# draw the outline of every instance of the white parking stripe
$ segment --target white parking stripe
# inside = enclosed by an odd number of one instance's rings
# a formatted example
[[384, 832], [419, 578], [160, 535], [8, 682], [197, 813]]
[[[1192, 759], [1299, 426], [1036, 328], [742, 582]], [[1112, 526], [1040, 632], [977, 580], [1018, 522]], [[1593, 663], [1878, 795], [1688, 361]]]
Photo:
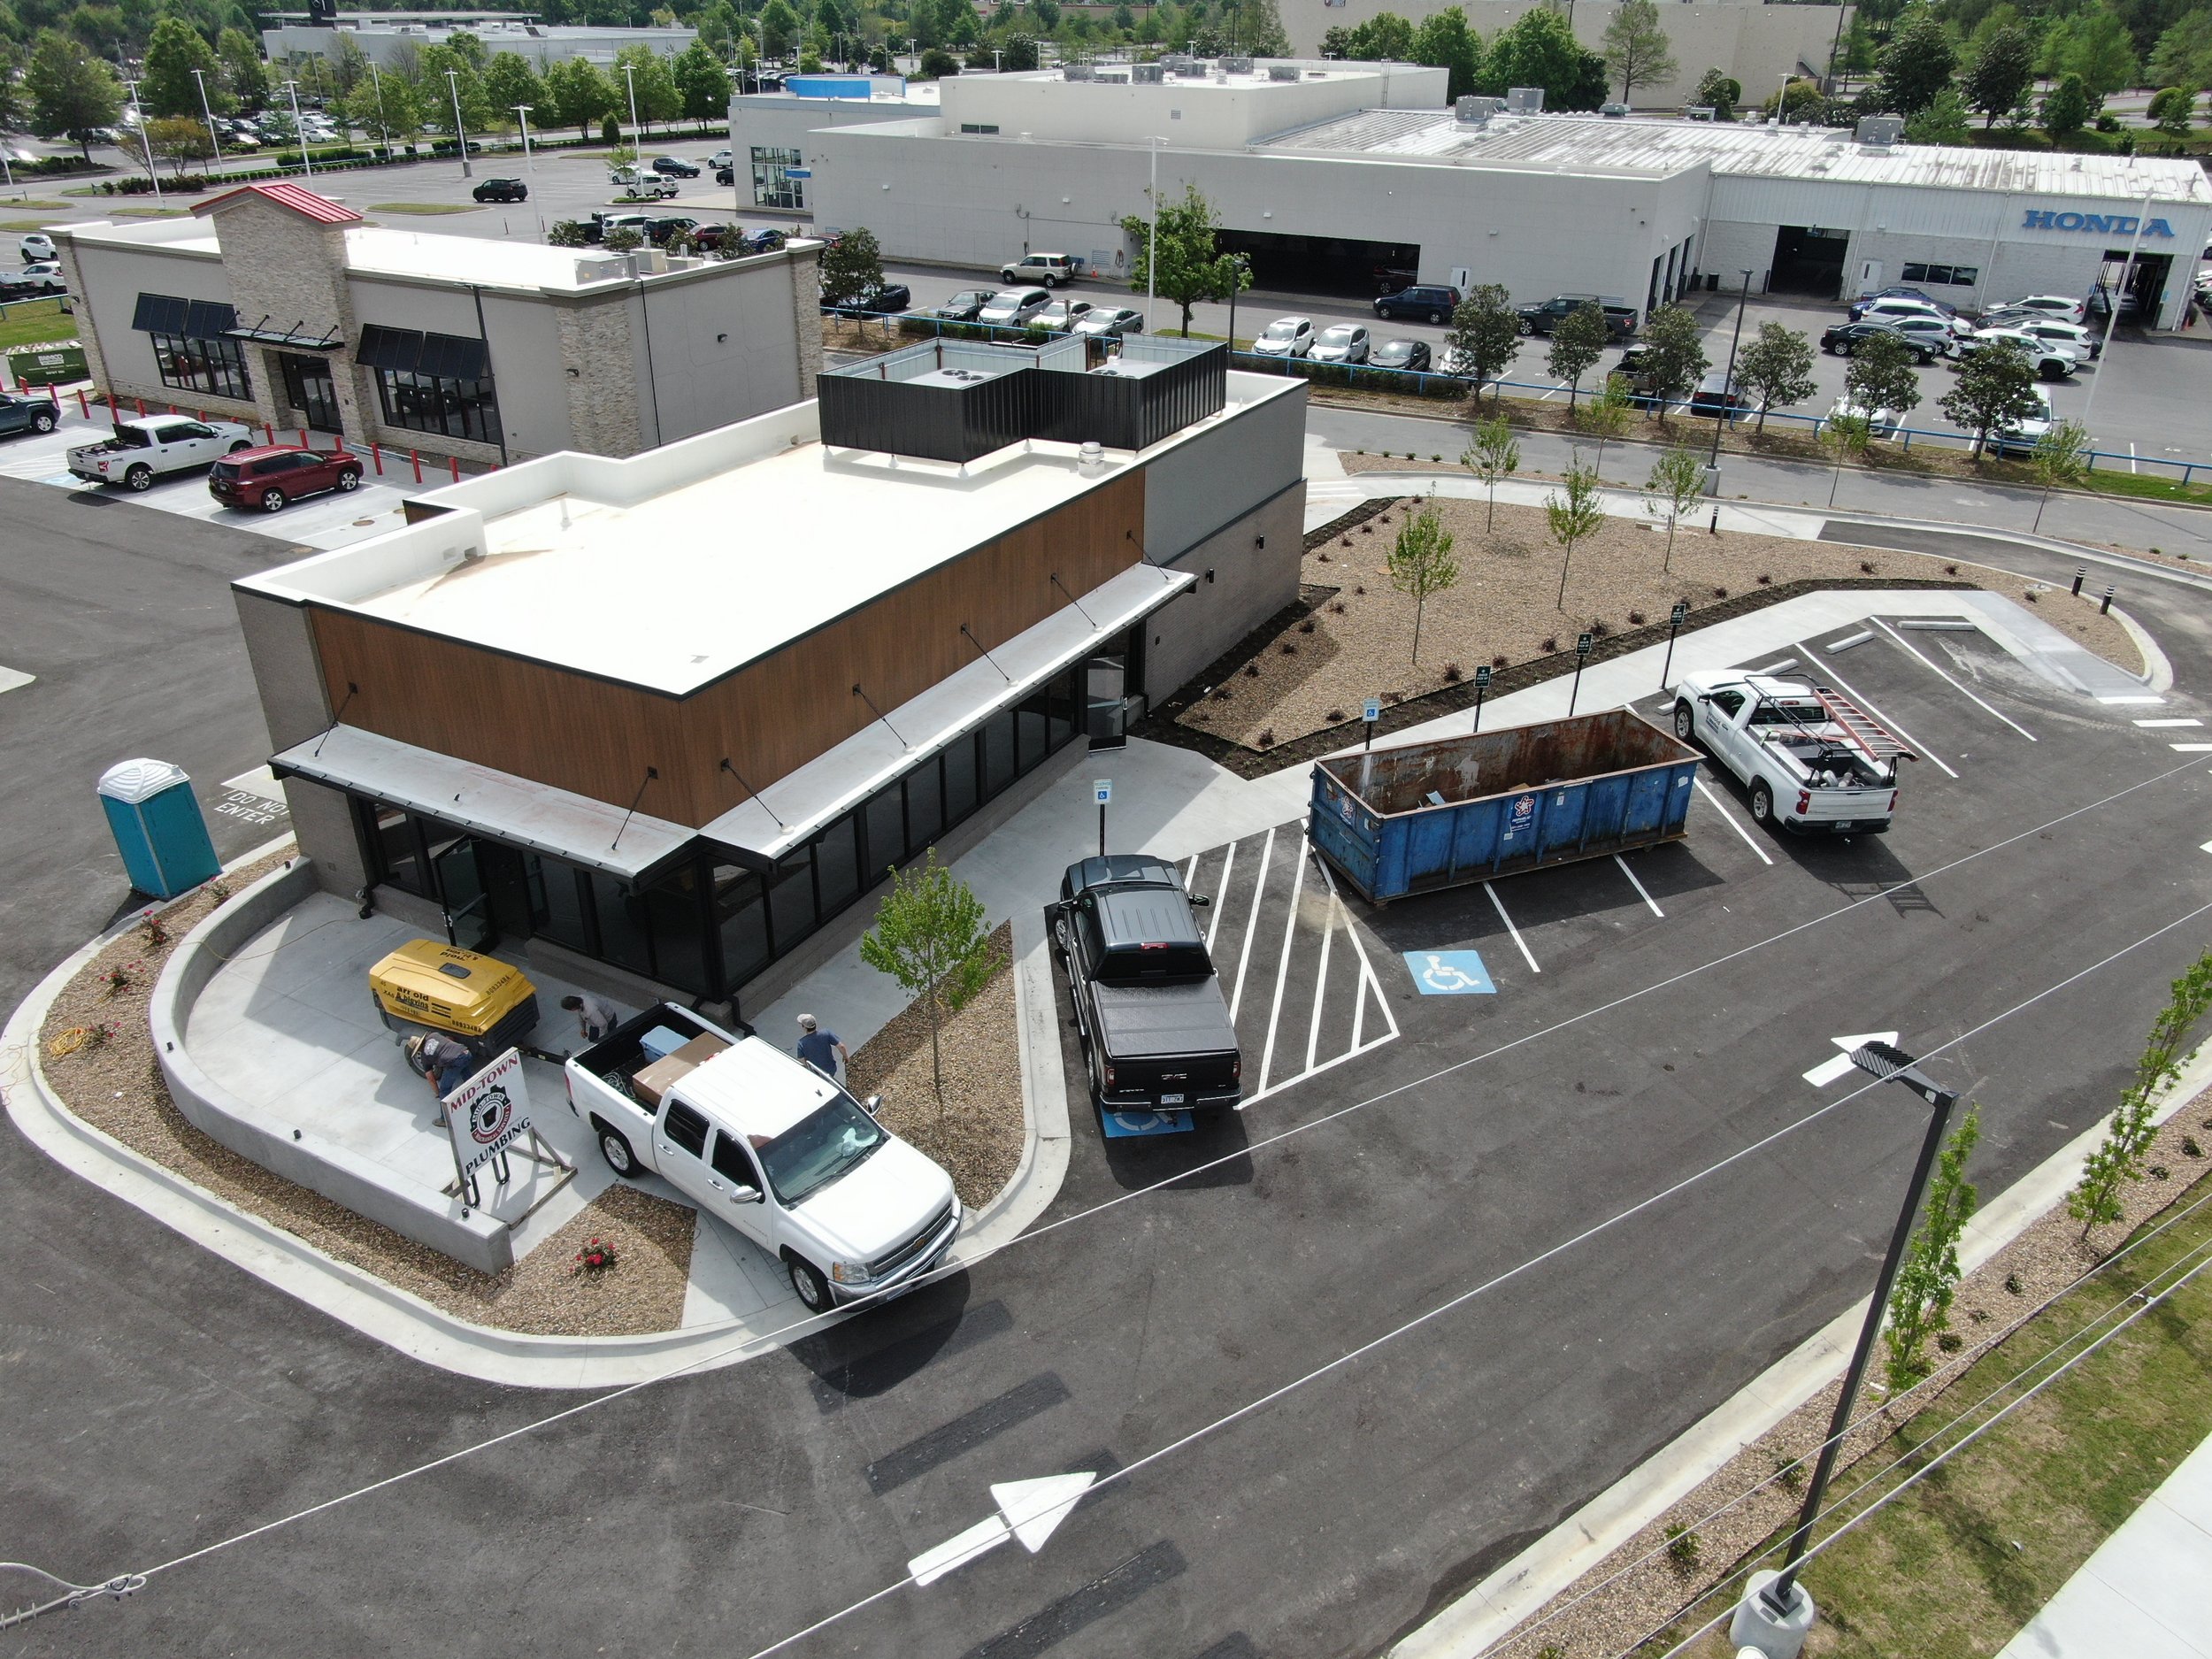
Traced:
[[[1908, 733], [1896, 722], [1883, 713], [1832, 668], [1821, 670], [1862, 709], [1921, 756], [1955, 780], [1960, 776], [1952, 768]], [[1806, 655], [1812, 656], [1809, 649]]]
[[1223, 868], [1216, 886], [1215, 900], [1207, 935], [1207, 949], [1210, 956], [1220, 924], [1234, 857], [1236, 843], [1233, 841], [1227, 847]]
[[1879, 618], [1872, 618], [1875, 626], [1882, 631], [1906, 654], [1934, 673], [1955, 689], [2032, 741], [2039, 741], [2027, 729], [1972, 692], [1906, 641], [1902, 636]]
[[2161, 704], [2166, 701], [2163, 696], [2153, 695], [2124, 694], [2097, 695], [2094, 700], [2101, 704], [2113, 705], [2140, 704]]
[[1276, 831], [1271, 826], [1267, 833], [1252, 900], [1230, 1006], [1230, 1016], [1233, 1024], [1240, 1007], [1266, 881]]
[[[1320, 955], [1316, 975], [1312, 1009], [1304, 1059], [1304, 1069], [1308, 1073], [1314, 1070], [1324, 1009], [1331, 949], [1338, 916], [1339, 908], [1333, 895], [1325, 911]], [[1356, 995], [1363, 994], [1363, 988], [1355, 985]]]
[[1612, 857], [1635, 889], [1639, 895], [1655, 916], [1663, 918], [1664, 913], [1655, 902], [1626, 862], [1617, 853]]
[[1259, 1093], [1265, 1093], [1276, 1042], [1276, 1036], [1293, 949], [1298, 933], [1298, 899], [1302, 890], [1306, 860], [1304, 842], [1301, 840], [1294, 853], [1294, 876], [1286, 919], [1285, 937], [1280, 953], [1259, 1078]]
[[1775, 861], [1744, 828], [1729, 811], [1718, 795], [1701, 779], [1695, 780], [1696, 787], [1729, 826], [1764, 864], [1771, 866]]
[[1540, 969], [1498, 896], [1493, 885], [1486, 880], [1482, 885], [1498, 915], [1506, 926], [1532, 973], [1540, 973]]
[[1184, 884], [1187, 893], [1192, 888], [1199, 859], [1198, 855], [1194, 853], [1183, 872], [1184, 878]]
[[2140, 728], [2161, 728], [2197, 727], [2202, 726], [2202, 721], [2195, 718], [2137, 718], [2131, 723]]
[[2212, 752], [2212, 743], [2189, 743], [2175, 742], [2169, 746], [2177, 752], [2190, 753]]

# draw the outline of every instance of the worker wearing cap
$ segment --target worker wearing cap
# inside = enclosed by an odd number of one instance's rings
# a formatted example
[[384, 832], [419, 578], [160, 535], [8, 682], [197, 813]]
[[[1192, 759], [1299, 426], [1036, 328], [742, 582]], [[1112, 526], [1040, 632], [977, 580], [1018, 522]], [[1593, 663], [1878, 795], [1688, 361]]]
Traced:
[[844, 1045], [835, 1034], [820, 1029], [814, 1016], [802, 1013], [796, 1019], [802, 1033], [796, 1044], [797, 1056], [835, 1081], [840, 1063], [849, 1063], [849, 1057]]
[[403, 1047], [409, 1067], [426, 1079], [442, 1109], [444, 1099], [464, 1085], [478, 1069], [474, 1055], [463, 1044], [433, 1034], [422, 1033], [408, 1037]]
[[576, 1015], [581, 1037], [588, 1042], [595, 1043], [610, 1035], [621, 1022], [621, 1015], [616, 1006], [607, 999], [594, 994], [567, 995], [560, 1000], [561, 1008]]

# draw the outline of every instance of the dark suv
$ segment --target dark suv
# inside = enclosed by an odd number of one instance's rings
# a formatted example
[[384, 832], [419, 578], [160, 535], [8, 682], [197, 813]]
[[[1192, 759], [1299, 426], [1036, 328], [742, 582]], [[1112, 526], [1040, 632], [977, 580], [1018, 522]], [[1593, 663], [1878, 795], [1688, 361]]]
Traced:
[[509, 178], [489, 178], [478, 184], [471, 193], [477, 203], [521, 203], [528, 200], [527, 186], [522, 180]]
[[1560, 295], [1540, 303], [1517, 308], [1521, 334], [1550, 335], [1564, 319], [1586, 304], [1600, 306], [1609, 332], [1618, 336], [1633, 335], [1639, 320], [1636, 310], [1619, 298], [1589, 294]]
[[364, 472], [358, 457], [342, 449], [326, 451], [283, 446], [244, 448], [213, 464], [209, 480], [211, 494], [225, 505], [256, 508], [271, 513], [280, 510], [290, 501], [332, 490], [350, 492], [358, 487]]
[[1410, 319], [1441, 325], [1449, 321], [1462, 297], [1457, 289], [1448, 286], [1416, 285], [1375, 299], [1372, 304], [1377, 317], [1386, 319]]
[[695, 178], [700, 176], [701, 169], [699, 165], [672, 156], [663, 156], [653, 158], [649, 170], [664, 177], [680, 178]]

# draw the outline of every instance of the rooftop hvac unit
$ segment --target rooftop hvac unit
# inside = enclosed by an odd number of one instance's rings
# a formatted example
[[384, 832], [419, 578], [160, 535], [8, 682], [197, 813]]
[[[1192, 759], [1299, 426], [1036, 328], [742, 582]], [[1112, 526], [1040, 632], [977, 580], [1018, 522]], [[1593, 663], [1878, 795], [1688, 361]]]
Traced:
[[1130, 84], [1130, 72], [1123, 69], [1098, 69], [1093, 77], [1096, 82], [1121, 85]]
[[1463, 124], [1478, 126], [1486, 124], [1499, 111], [1502, 101], [1497, 98], [1468, 94], [1455, 100], [1455, 115], [1457, 121]]
[[1856, 124], [1855, 135], [1859, 143], [1873, 147], [1886, 147], [1895, 143], [1901, 137], [1905, 124], [1902, 118], [1895, 115], [1874, 115], [1862, 118]]
[[1073, 64], [1064, 66], [1064, 79], [1068, 81], [1089, 81], [1095, 78], [1095, 67], [1090, 65]]
[[1267, 69], [1268, 79], [1272, 82], [1294, 82], [1301, 79], [1299, 68], [1294, 63], [1270, 63]]
[[1716, 108], [1712, 106], [1686, 106], [1682, 112], [1684, 119], [1694, 121], [1712, 122], [1716, 116]]
[[1217, 66], [1222, 73], [1233, 75], [1252, 73], [1254, 69], [1254, 60], [1248, 57], [1238, 57], [1224, 56], [1217, 60]]
[[640, 249], [627, 255], [631, 276], [639, 277], [665, 273], [668, 269], [668, 257], [664, 250], [657, 249]]
[[1133, 84], [1145, 84], [1157, 85], [1164, 83], [1164, 70], [1159, 63], [1132, 65], [1130, 70], [1130, 79]]
[[578, 283], [582, 284], [627, 278], [629, 272], [628, 263], [623, 256], [602, 254], [578, 258], [575, 262], [575, 277]]
[[1525, 115], [1540, 113], [1543, 111], [1544, 90], [1540, 88], [1509, 88], [1506, 96], [1506, 109], [1511, 113]]

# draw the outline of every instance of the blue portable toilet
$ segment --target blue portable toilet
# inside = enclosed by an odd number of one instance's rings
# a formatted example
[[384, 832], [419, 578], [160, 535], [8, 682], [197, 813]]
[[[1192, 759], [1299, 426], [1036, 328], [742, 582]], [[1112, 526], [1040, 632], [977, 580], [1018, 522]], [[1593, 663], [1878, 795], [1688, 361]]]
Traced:
[[164, 899], [174, 898], [219, 874], [221, 868], [188, 774], [173, 764], [142, 757], [117, 764], [104, 773], [96, 787], [111, 829], [134, 887]]

